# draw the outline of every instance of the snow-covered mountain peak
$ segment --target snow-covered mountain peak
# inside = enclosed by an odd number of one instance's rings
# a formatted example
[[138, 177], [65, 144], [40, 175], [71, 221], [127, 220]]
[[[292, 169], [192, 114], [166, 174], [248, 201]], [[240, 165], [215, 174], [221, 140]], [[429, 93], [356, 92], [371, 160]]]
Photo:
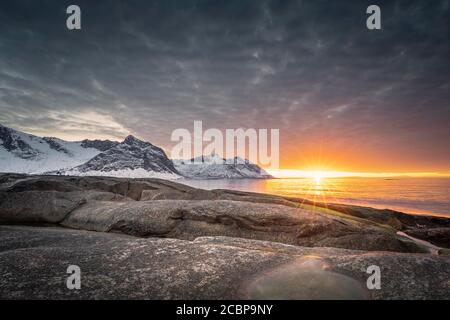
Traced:
[[128, 135], [121, 144], [142, 149], [147, 148], [152, 148], [159, 151], [161, 151], [163, 150], [158, 147], [157, 147], [149, 142], [141, 140], [132, 135]]
[[145, 142], [139, 139], [132, 135], [128, 135], [124, 140], [123, 143], [130, 145], [135, 144], [143, 145], [144, 144], [150, 144], [147, 142]]
[[145, 177], [151, 177], [167, 179], [179, 178], [181, 175], [188, 178], [203, 179], [242, 178], [270, 178], [268, 174], [258, 166], [240, 158], [235, 158], [228, 162], [217, 154], [203, 156], [188, 160], [170, 160], [162, 149], [150, 143], [130, 135], [120, 142], [105, 140], [86, 140], [74, 142], [66, 141], [52, 137], [46, 137], [42, 138], [6, 127], [0, 124], [0, 172], [8, 172], [29, 173], [33, 174], [46, 173], [74, 175], [99, 175], [118, 176], [134, 178]]
[[205, 155], [198, 157], [194, 158], [188, 161], [198, 164], [203, 164], [201, 163], [208, 164], [225, 164], [225, 159], [216, 154], [212, 154], [210, 155]]
[[248, 160], [237, 157], [231, 158], [227, 160], [216, 154], [200, 156], [189, 160], [174, 160], [175, 167], [182, 175], [188, 178], [199, 179], [217, 179], [262, 178], [270, 178], [271, 176], [257, 165], [250, 162]]
[[25, 133], [20, 132], [4, 126], [0, 124], [0, 147], [11, 153], [17, 157], [23, 159], [34, 159], [39, 158], [41, 153], [39, 149], [39, 143], [43, 143], [42, 139]]
[[148, 142], [143, 141], [133, 136], [128, 136], [124, 141], [101, 153], [91, 159], [85, 163], [72, 169], [59, 172], [60, 174], [81, 175], [105, 175], [129, 177], [157, 177], [171, 179], [179, 177], [178, 173], [173, 164], [162, 149]]
[[68, 168], [82, 164], [98, 154], [100, 151], [94, 148], [88, 148], [82, 147], [80, 142], [69, 142], [57, 138], [49, 137], [42, 138], [22, 132], [0, 125], [0, 172], [40, 173]]

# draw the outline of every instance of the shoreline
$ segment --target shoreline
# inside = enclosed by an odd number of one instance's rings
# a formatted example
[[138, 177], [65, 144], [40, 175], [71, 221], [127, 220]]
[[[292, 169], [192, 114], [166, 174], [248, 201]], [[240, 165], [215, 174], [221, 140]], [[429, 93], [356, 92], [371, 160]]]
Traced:
[[[83, 207], [90, 202], [95, 203], [113, 198], [129, 199], [128, 191], [131, 185], [136, 185], [136, 192], [130, 199], [141, 203], [151, 200], [171, 200], [175, 202], [179, 200], [200, 201], [208, 201], [218, 199], [243, 201], [250, 203], [273, 204], [299, 208], [313, 213], [322, 211], [327, 215], [342, 215], [346, 218], [361, 219], [392, 226], [400, 231], [406, 228], [414, 228], [421, 229], [429, 227], [430, 222], [433, 227], [450, 223], [450, 217], [444, 216], [415, 214], [386, 209], [378, 209], [373, 207], [336, 203], [326, 203], [319, 201], [313, 201], [303, 198], [227, 189], [215, 189], [209, 190], [197, 188], [170, 180], [146, 178], [119, 178], [100, 176], [68, 176], [46, 175], [0, 174], [0, 196], [6, 197], [0, 207], [9, 201], [8, 207], [14, 212], [21, 212], [16, 200], [10, 199], [13, 194], [20, 197], [23, 193], [50, 196], [46, 193], [54, 188], [57, 193], [60, 187], [63, 191], [59, 196], [66, 197], [80, 188], [72, 181], [98, 181], [102, 183], [120, 185], [123, 191], [106, 189], [102, 187], [98, 190], [98, 186], [90, 187], [76, 197], [76, 203], [72, 203], [73, 208], [64, 214], [64, 221], [68, 220], [66, 216]], [[54, 216], [49, 220], [33, 217], [34, 213], [30, 211], [24, 221], [49, 223], [54, 223], [58, 221]], [[36, 188], [35, 184], [41, 185], [50, 184], [41, 193]], [[99, 199], [88, 200], [100, 191]], [[11, 221], [23, 221], [14, 217], [9, 213]], [[0, 222], [12, 222], [0, 216]], [[55, 202], [54, 195], [51, 195], [51, 203]], [[156, 185], [157, 195], [152, 195]], [[109, 195], [103, 200], [105, 190]], [[184, 189], [183, 193], [179, 194], [179, 191]]]
[[[0, 179], [0, 273], [4, 280], [0, 286], [0, 298], [45, 299], [60, 298], [145, 299], [245, 299], [249, 297], [275, 299], [448, 299], [447, 281], [450, 277], [450, 240], [450, 219], [406, 214], [394, 211], [334, 204], [323, 208], [302, 199], [230, 190], [202, 190], [168, 180], [62, 176], [34, 176], [14, 174], [1, 174]], [[79, 292], [64, 290], [67, 264], [79, 266], [85, 280]], [[370, 291], [366, 289], [367, 266], [378, 265], [383, 269], [381, 290]], [[111, 286], [104, 282], [105, 276], [118, 286]], [[444, 248], [430, 253], [430, 246]], [[412, 278], [416, 286], [409, 287]]]

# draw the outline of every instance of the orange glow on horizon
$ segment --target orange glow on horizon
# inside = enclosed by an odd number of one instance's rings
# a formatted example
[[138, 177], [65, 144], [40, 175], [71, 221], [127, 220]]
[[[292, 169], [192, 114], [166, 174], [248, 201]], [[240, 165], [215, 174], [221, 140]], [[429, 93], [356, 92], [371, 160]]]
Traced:
[[450, 177], [450, 173], [426, 172], [352, 172], [344, 171], [322, 170], [305, 170], [283, 169], [265, 169], [269, 174], [276, 178], [309, 178], [314, 179], [318, 184], [324, 178], [332, 178], [355, 177], [379, 178], [400, 177]]

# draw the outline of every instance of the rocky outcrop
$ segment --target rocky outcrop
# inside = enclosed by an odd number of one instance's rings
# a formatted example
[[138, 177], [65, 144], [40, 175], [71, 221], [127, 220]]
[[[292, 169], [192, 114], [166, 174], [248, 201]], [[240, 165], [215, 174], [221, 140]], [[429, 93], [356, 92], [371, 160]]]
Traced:
[[[40, 227], [0, 226], [0, 299], [237, 299], [252, 298], [275, 299], [447, 299], [450, 288], [450, 258], [420, 254], [357, 251], [332, 248], [311, 248], [238, 238], [216, 237], [200, 237], [193, 241], [153, 238], [144, 239], [115, 234]], [[78, 265], [81, 270], [81, 290], [68, 290], [66, 286], [68, 265]], [[371, 264], [381, 267], [381, 290], [369, 290], [366, 285], [368, 276], [367, 269]]]
[[411, 228], [406, 232], [410, 235], [416, 238], [425, 239], [431, 243], [435, 245], [440, 246], [446, 248], [450, 248], [450, 228], [427, 228], [421, 227], [423, 228]]
[[[448, 299], [450, 290], [450, 257], [446, 248], [433, 247], [432, 252], [423, 240], [444, 242], [448, 239], [449, 219], [406, 215], [397, 212], [350, 206], [313, 203], [300, 199], [225, 190], [201, 190], [170, 181], [154, 179], [129, 179], [98, 177], [32, 176], [17, 174], [0, 174], [0, 295], [0, 299], [374, 299]], [[81, 270], [81, 290], [68, 290], [66, 286], [68, 265], [78, 265]], [[366, 284], [368, 266], [378, 266], [381, 271], [381, 290], [369, 290]]]
[[93, 140], [86, 139], [81, 141], [81, 146], [84, 148], [94, 148], [98, 150], [103, 152], [119, 144], [119, 142], [107, 140], [97, 140], [99, 139]]
[[201, 236], [225, 236], [273, 241], [289, 244], [307, 246], [327, 246], [367, 250], [382, 250], [404, 252], [421, 252], [422, 250], [414, 244], [399, 237], [391, 230], [375, 225], [362, 225], [350, 220], [331, 217], [321, 213], [314, 213], [305, 209], [271, 204], [263, 204], [224, 200], [160, 200], [156, 201], [126, 202], [120, 203], [108, 201], [92, 202], [73, 211], [68, 217], [61, 221], [61, 225], [73, 228], [106, 232], [119, 232], [141, 237], [164, 237], [191, 240]]
[[[405, 237], [397, 234], [400, 229], [417, 230], [399, 220], [393, 225], [380, 218], [381, 212], [350, 214], [345, 212], [345, 207], [340, 211], [313, 205], [298, 199], [223, 190], [206, 191], [167, 181], [155, 179], [131, 179], [88, 177], [1, 175], [0, 181], [0, 223], [7, 224], [50, 223], [71, 228], [105, 232], [115, 232], [142, 237], [158, 237], [190, 240], [204, 236], [223, 236], [262, 240], [309, 247], [332, 247], [373, 251], [426, 252], [426, 248]], [[432, 218], [432, 222], [444, 229], [448, 227], [448, 219]]]

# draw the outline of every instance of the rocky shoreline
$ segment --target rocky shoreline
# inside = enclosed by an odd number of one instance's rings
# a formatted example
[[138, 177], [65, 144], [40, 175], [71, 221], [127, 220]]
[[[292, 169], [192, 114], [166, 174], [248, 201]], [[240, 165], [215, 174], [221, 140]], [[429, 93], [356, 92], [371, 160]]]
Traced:
[[[243, 299], [247, 298], [272, 299], [450, 299], [450, 258], [447, 254], [450, 247], [450, 219], [435, 217], [410, 215], [393, 211], [353, 206], [312, 203], [303, 199], [225, 190], [202, 190], [169, 181], [154, 179], [126, 179], [101, 177], [31, 176], [18, 174], [0, 174], [0, 299], [94, 298], [99, 299]], [[68, 290], [65, 285], [66, 269], [69, 264], [79, 265], [83, 275], [82, 290]], [[382, 273], [381, 290], [367, 290], [367, 268], [370, 264], [380, 266]], [[431, 254], [429, 248], [413, 238], [424, 240], [441, 249]]]

